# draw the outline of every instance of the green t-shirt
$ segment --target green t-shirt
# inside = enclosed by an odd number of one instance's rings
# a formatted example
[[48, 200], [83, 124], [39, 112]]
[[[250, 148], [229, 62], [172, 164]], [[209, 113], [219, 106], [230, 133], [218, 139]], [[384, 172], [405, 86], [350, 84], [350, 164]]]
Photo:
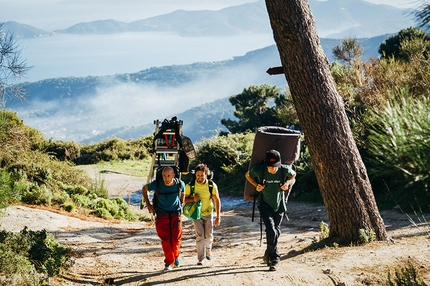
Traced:
[[258, 200], [259, 207], [263, 202], [273, 209], [274, 212], [281, 213], [286, 211], [285, 194], [283, 190], [280, 187], [287, 179], [295, 174], [295, 172], [290, 166], [286, 165], [281, 165], [275, 174], [269, 173], [265, 165], [255, 165], [249, 172], [250, 177], [256, 180], [259, 184], [266, 185], [262, 192], [259, 193]]

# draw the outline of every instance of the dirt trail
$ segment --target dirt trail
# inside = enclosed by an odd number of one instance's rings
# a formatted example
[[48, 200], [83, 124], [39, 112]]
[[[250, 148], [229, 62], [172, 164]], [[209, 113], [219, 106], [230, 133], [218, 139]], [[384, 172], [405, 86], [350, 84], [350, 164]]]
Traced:
[[[405, 215], [395, 210], [381, 212], [389, 234], [393, 238], [395, 243], [376, 242], [359, 247], [328, 248], [312, 252], [302, 253], [301, 250], [319, 238], [319, 225], [321, 221], [328, 222], [324, 206], [290, 201], [288, 209], [289, 221], [284, 221], [280, 243], [281, 263], [278, 271], [270, 273], [262, 261], [262, 255], [264, 251], [264, 237], [260, 248], [260, 232], [258, 212], [255, 222], [251, 222], [252, 203], [237, 204], [237, 198], [223, 198], [223, 203], [221, 225], [215, 229], [215, 238], [212, 261], [205, 261], [203, 266], [196, 266], [195, 238], [191, 221], [184, 219], [184, 232], [181, 250], [181, 267], [167, 272], [163, 271], [163, 257], [160, 242], [157, 236], [152, 222], [120, 222], [106, 221], [89, 217], [72, 217], [64, 213], [57, 213], [44, 209], [14, 206], [8, 208], [6, 214], [0, 221], [2, 230], [20, 231], [25, 225], [30, 229], [46, 229], [61, 242], [73, 247], [75, 264], [62, 278], [51, 279], [50, 285], [240, 285], [384, 285], [383, 278], [399, 263], [411, 258], [426, 276], [426, 283], [430, 284], [430, 233], [429, 216], [420, 219], [424, 222], [414, 226]], [[142, 179], [124, 177], [117, 174], [106, 174], [106, 182], [112, 193], [122, 189], [128, 183], [128, 195], [140, 188]]]

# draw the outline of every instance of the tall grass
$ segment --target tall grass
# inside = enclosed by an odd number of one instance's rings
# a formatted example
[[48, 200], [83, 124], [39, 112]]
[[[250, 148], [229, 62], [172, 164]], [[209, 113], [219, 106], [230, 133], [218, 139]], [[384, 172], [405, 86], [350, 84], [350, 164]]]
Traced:
[[[404, 209], [408, 209], [417, 202], [420, 209], [427, 210], [430, 206], [430, 137], [430, 101], [429, 97], [413, 98], [407, 95], [408, 91], [404, 90], [394, 96], [383, 108], [371, 110], [368, 114], [368, 143], [366, 160], [369, 164], [368, 171], [378, 189], [374, 191], [380, 194], [389, 187], [390, 194]], [[385, 198], [390, 197], [385, 192]]]

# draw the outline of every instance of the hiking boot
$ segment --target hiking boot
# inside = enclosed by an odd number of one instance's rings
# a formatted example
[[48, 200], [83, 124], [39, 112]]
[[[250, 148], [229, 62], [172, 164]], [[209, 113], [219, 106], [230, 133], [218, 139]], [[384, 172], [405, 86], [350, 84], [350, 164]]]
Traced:
[[180, 267], [180, 261], [177, 257], [177, 259], [175, 259], [173, 267], [174, 266], [176, 268]]
[[276, 271], [276, 266], [272, 265], [269, 266], [269, 271]]
[[277, 266], [279, 261], [275, 259], [276, 260], [271, 260], [269, 263], [268, 261], [269, 271], [276, 271], [276, 266]]
[[167, 271], [174, 269], [173, 268], [173, 266], [171, 265], [166, 264], [164, 270]]

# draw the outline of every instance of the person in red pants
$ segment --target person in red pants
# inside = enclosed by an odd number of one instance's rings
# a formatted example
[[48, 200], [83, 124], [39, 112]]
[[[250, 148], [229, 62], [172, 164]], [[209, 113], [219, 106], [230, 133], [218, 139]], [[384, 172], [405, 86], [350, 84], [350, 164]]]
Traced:
[[[164, 270], [170, 270], [181, 265], [179, 259], [180, 251], [180, 247], [182, 236], [182, 222], [181, 207], [185, 197], [185, 185], [183, 181], [177, 178], [176, 178], [174, 170], [172, 167], [164, 167], [158, 172], [161, 172], [162, 178], [158, 178], [142, 187], [142, 194], [149, 212], [156, 215], [155, 223], [157, 233], [161, 240], [162, 247], [165, 257], [164, 261], [165, 265]], [[154, 191], [154, 195], [152, 203], [149, 201], [148, 191]]]

